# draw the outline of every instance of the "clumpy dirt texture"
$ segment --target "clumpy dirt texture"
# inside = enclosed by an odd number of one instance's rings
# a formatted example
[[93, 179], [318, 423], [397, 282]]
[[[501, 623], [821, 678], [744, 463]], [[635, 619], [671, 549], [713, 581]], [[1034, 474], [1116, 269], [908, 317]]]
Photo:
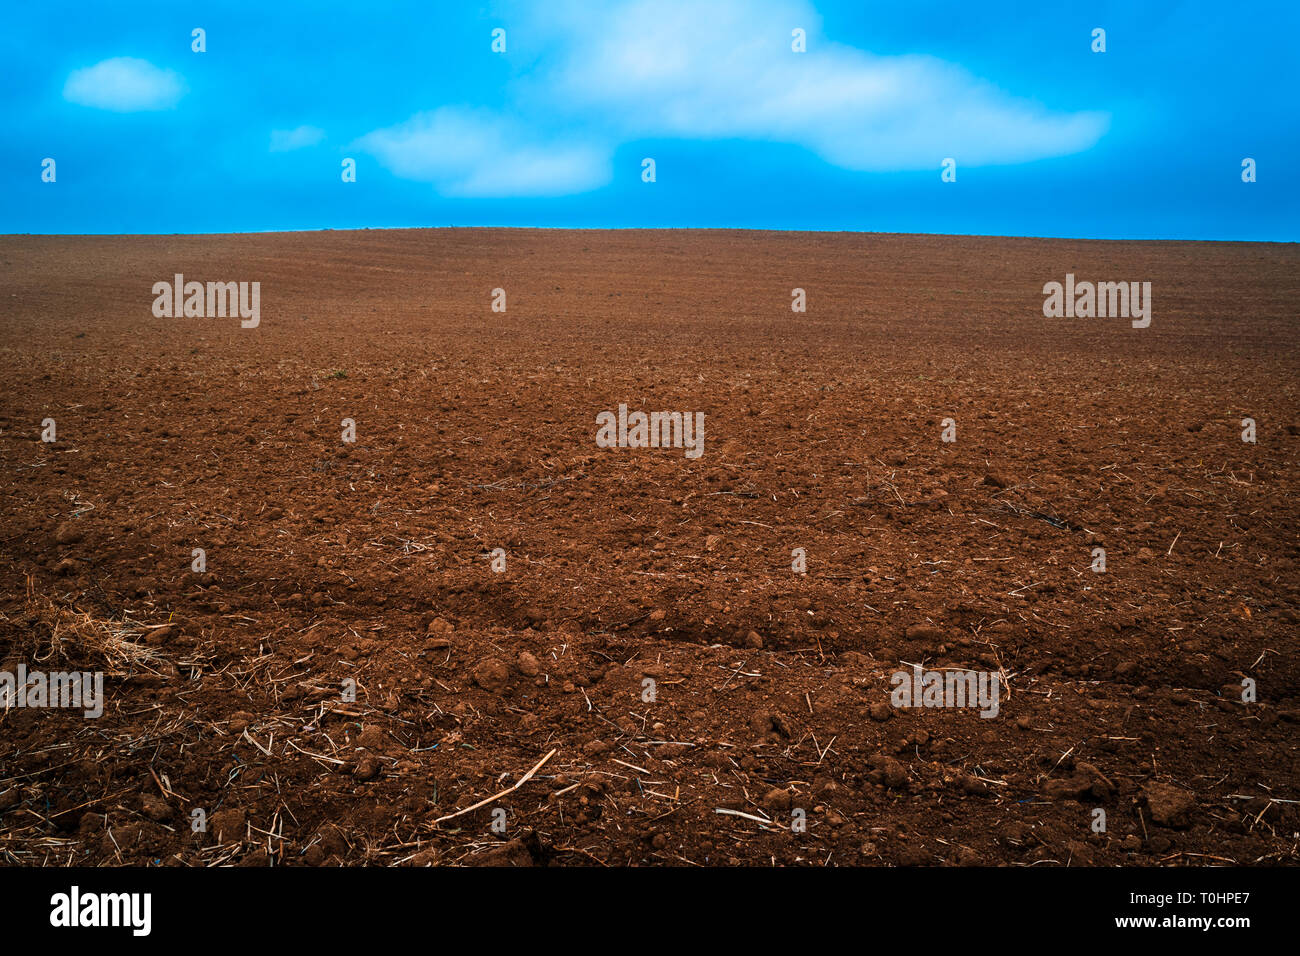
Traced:
[[[474, 229], [204, 237], [0, 238], [0, 671], [102, 671], [103, 715], [29, 706], [0, 712], [0, 859], [11, 865], [1243, 865], [1296, 863], [1300, 823], [1297, 487], [1300, 252], [1295, 245], [1082, 241], [706, 231], [588, 232]], [[260, 326], [228, 317], [155, 319], [151, 287], [180, 273], [192, 281], [260, 281]], [[1080, 280], [1151, 282], [1151, 327], [1120, 318], [1045, 319], [1043, 285]], [[627, 409], [705, 414], [704, 449], [598, 447], [596, 417]], [[998, 708], [894, 706], [892, 675], [915, 667], [996, 677]], [[791, 311], [793, 289], [806, 290], [807, 313]]]

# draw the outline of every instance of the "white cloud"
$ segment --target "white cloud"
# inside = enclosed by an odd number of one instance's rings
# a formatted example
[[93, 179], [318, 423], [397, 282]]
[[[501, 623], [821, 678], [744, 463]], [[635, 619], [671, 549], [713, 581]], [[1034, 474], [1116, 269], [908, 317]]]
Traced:
[[[564, 4], [546, 9], [554, 36], [568, 51], [560, 67], [536, 86], [523, 91], [530, 104], [556, 100], [582, 112], [603, 114], [628, 137], [746, 138], [802, 145], [840, 167], [858, 170], [928, 169], [952, 155], [964, 166], [1017, 162], [1067, 154], [1091, 147], [1105, 131], [1108, 119], [1099, 113], [1053, 113], [1028, 100], [1014, 97], [956, 65], [926, 55], [880, 56], [822, 38], [818, 14], [803, 0], [776, 0], [760, 4], [735, 0], [633, 0], [593, 12], [589, 4]], [[808, 31], [808, 53], [791, 52], [791, 30], [797, 26]]]
[[435, 183], [445, 195], [463, 197], [549, 196], [573, 194], [602, 186], [611, 179], [608, 150], [569, 142], [561, 137], [540, 138], [535, 132], [503, 116], [489, 112], [444, 108], [416, 115], [403, 124], [369, 133], [357, 142], [360, 147], [376, 156], [379, 161], [399, 177]]
[[145, 60], [131, 57], [117, 57], [104, 60], [92, 66], [73, 71], [66, 82], [63, 93], [65, 99], [75, 104], [119, 112], [153, 111], [173, 108], [186, 91], [183, 79], [176, 72], [157, 67]]
[[[626, 0], [601, 6], [575, 0], [552, 0], [543, 11], [522, 11], [510, 20], [542, 54], [539, 67], [511, 86], [512, 114], [529, 118], [526, 126], [494, 113], [441, 110], [368, 135], [361, 142], [398, 176], [431, 181], [466, 195], [554, 195], [583, 191], [606, 182], [614, 151], [624, 143], [646, 138], [739, 139], [799, 145], [841, 168], [860, 171], [937, 170], [944, 157], [955, 157], [961, 167], [1026, 162], [1090, 149], [1106, 131], [1109, 119], [1104, 113], [1051, 111], [1029, 99], [1013, 96], [955, 64], [924, 55], [881, 56], [823, 38], [817, 13], [805, 0]], [[807, 30], [808, 53], [791, 51], [792, 28]]]
[[291, 130], [273, 130], [271, 134], [270, 151], [275, 152], [284, 152], [312, 146], [319, 144], [325, 138], [325, 131], [312, 126], [304, 125]]

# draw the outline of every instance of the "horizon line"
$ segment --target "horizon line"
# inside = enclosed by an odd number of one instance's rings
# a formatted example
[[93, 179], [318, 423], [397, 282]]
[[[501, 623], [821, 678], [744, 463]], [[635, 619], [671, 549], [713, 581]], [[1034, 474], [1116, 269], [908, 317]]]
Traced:
[[1107, 237], [1034, 234], [1013, 234], [921, 232], [896, 232], [865, 229], [812, 229], [740, 226], [600, 226], [448, 225], [327, 227], [292, 229], [266, 229], [226, 232], [85, 232], [81, 233], [31, 232], [0, 233], [0, 239], [25, 238], [223, 238], [230, 237], [383, 231], [508, 230], [512, 231], [567, 232], [728, 232], [944, 238], [1045, 240], [1081, 242], [1202, 243], [1237, 243], [1298, 244], [1300, 240], [1143, 237]]

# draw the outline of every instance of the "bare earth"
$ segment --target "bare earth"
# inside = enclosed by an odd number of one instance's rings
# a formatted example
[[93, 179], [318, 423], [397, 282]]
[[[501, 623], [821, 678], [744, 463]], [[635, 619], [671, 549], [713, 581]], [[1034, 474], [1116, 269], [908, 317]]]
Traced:
[[[1295, 864], [1300, 826], [1297, 497], [1300, 246], [703, 231], [596, 232], [471, 229], [200, 237], [0, 238], [0, 670], [103, 670], [105, 714], [15, 708], [0, 714], [0, 859], [9, 864], [1012, 864]], [[1151, 281], [1154, 319], [1144, 330], [1121, 318], [1044, 319], [1042, 286], [1069, 273], [1091, 281]], [[194, 280], [261, 282], [261, 327], [241, 330], [238, 318], [155, 319], [151, 286], [179, 272]], [[890, 707], [891, 675], [916, 665], [995, 672], [1002, 684], [999, 710]], [[596, 415], [619, 407], [706, 413], [705, 452], [596, 447]], [[807, 290], [807, 314], [790, 311], [793, 288]], [[507, 313], [490, 310], [496, 287], [507, 290]], [[45, 418], [57, 421], [57, 442], [40, 441]], [[1241, 440], [1245, 417], [1256, 419], [1257, 443]], [[356, 443], [342, 442], [342, 419], [355, 420]], [[192, 571], [193, 549], [206, 550], [207, 572]]]

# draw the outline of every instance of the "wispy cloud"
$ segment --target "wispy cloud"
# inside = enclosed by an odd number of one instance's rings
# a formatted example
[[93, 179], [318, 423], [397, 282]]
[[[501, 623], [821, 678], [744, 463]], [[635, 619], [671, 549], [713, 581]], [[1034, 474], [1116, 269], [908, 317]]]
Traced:
[[[553, 0], [542, 13], [526, 10], [504, 19], [540, 52], [539, 66], [513, 83], [510, 113], [441, 109], [368, 135], [358, 142], [399, 177], [433, 182], [450, 195], [558, 195], [588, 190], [608, 181], [614, 153], [622, 144], [647, 138], [736, 139], [801, 145], [835, 166], [860, 171], [936, 169], [945, 157], [955, 157], [962, 166], [1019, 163], [1078, 152], [1092, 147], [1107, 130], [1108, 116], [1097, 112], [1058, 112], [1008, 93], [955, 64], [925, 55], [881, 56], [823, 38], [816, 10], [803, 0], [714, 0], [628, 0], [599, 7], [570, 0]], [[791, 51], [791, 31], [799, 27], [807, 32], [808, 52]]]
[[145, 60], [132, 57], [114, 57], [72, 72], [66, 81], [63, 93], [65, 100], [80, 105], [118, 112], [155, 111], [173, 108], [187, 91], [182, 77], [174, 71], [160, 68]]
[[271, 131], [270, 152], [286, 152], [317, 145], [325, 138], [325, 132], [319, 128], [307, 125], [303, 125], [290, 130], [275, 130]]
[[569, 142], [559, 137], [544, 138], [533, 128], [492, 112], [444, 108], [420, 114], [401, 124], [367, 134], [358, 141], [358, 147], [374, 155], [398, 177], [435, 183], [445, 195], [459, 197], [556, 196], [585, 191], [605, 184], [611, 177], [609, 149], [590, 144]]

